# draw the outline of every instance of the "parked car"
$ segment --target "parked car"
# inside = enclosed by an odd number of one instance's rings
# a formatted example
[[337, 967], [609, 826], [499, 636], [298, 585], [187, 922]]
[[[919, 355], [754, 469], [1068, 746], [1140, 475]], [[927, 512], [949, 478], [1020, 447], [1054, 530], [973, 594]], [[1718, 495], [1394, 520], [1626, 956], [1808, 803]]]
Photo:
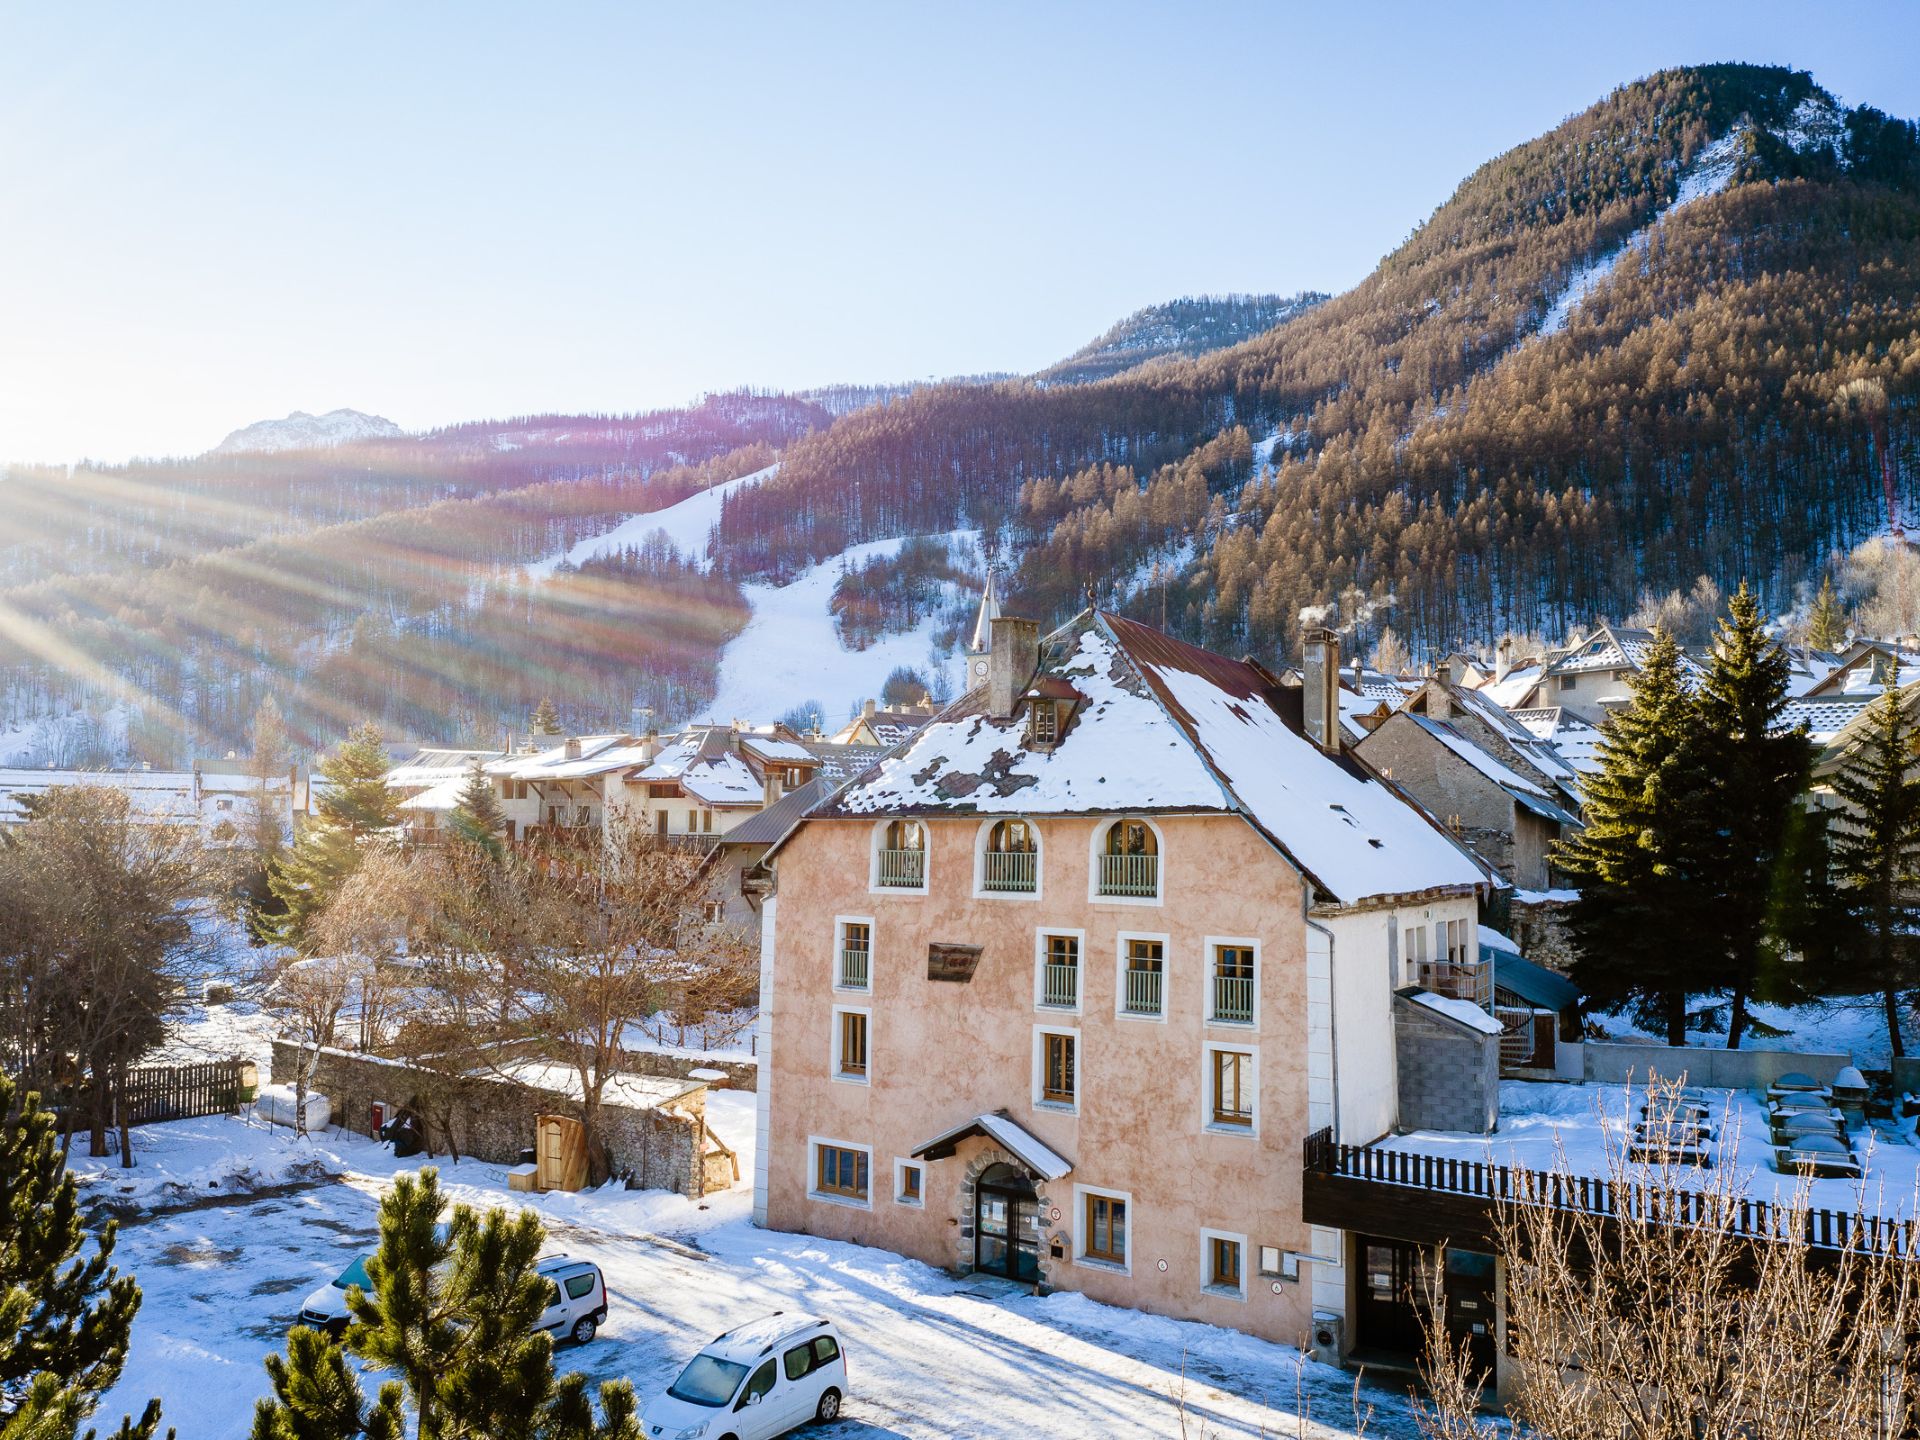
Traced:
[[[595, 1263], [557, 1255], [539, 1259], [536, 1271], [550, 1282], [549, 1304], [533, 1328], [582, 1344], [592, 1341], [609, 1308], [603, 1274]], [[351, 1321], [346, 1295], [352, 1285], [370, 1291], [372, 1283], [365, 1267], [370, 1256], [360, 1256], [332, 1281], [316, 1289], [303, 1303], [298, 1323], [339, 1336]]]
[[695, 1355], [668, 1389], [646, 1402], [641, 1425], [648, 1440], [769, 1440], [813, 1421], [830, 1422], [838, 1417], [847, 1387], [846, 1365], [840, 1337], [831, 1322], [813, 1315], [777, 1313], [720, 1335]]

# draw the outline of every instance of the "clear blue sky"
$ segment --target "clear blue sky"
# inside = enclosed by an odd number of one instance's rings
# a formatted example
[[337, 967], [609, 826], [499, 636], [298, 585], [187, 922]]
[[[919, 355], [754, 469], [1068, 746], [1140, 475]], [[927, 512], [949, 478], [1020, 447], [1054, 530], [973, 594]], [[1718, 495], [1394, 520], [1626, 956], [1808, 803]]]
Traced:
[[1135, 307], [1188, 292], [1349, 287], [1478, 165], [1636, 76], [1676, 63], [1739, 59], [1805, 67], [1845, 101], [1920, 116], [1920, 5], [1705, 4], [1088, 4], [248, 4], [56, 5], [0, 1], [0, 457], [52, 459], [197, 452], [255, 418], [351, 405], [413, 427], [547, 409], [638, 410], [741, 384], [780, 386], [1038, 368]]

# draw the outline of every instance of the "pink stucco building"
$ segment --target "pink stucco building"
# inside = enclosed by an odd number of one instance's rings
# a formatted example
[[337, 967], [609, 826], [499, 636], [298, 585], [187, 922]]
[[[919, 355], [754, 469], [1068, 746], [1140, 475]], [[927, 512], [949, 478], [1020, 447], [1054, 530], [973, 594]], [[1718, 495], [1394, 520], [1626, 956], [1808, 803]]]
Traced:
[[1476, 908], [1487, 875], [1433, 820], [1340, 747], [1333, 636], [1311, 635], [1306, 685], [1286, 686], [1258, 665], [1213, 655], [1116, 616], [1089, 611], [1042, 641], [1032, 621], [994, 618], [976, 688], [797, 826], [773, 851], [774, 892], [764, 904], [757, 1219], [769, 1226], [879, 1246], [960, 1271], [979, 1270], [1298, 1343], [1318, 1313], [1345, 1317], [1359, 1298], [1348, 1237], [1305, 1223], [1301, 1202], [1303, 1140], [1317, 1130], [1360, 1144], [1391, 1131], [1400, 1112], [1394, 994], [1436, 945], [1473, 964]]

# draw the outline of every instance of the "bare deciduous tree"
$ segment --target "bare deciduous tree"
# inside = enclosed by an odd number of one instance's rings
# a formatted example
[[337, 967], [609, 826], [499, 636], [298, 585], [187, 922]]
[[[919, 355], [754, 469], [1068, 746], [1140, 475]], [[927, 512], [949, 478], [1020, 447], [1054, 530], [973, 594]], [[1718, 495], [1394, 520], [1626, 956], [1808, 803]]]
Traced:
[[[1809, 1241], [1807, 1185], [1776, 1207], [1758, 1211], [1744, 1190], [1735, 1135], [1722, 1135], [1718, 1165], [1704, 1170], [1679, 1158], [1683, 1131], [1693, 1124], [1676, 1085], [1654, 1090], [1652, 1126], [1666, 1158], [1640, 1165], [1617, 1143], [1606, 1157], [1614, 1204], [1606, 1214], [1564, 1203], [1579, 1193], [1565, 1155], [1544, 1179], [1516, 1171], [1517, 1195], [1498, 1210], [1498, 1246], [1504, 1269], [1506, 1344], [1520, 1376], [1508, 1413], [1527, 1427], [1560, 1440], [1679, 1440], [1748, 1435], [1777, 1440], [1869, 1440], [1908, 1433], [1916, 1355], [1907, 1342], [1920, 1322], [1920, 1280], [1911, 1224], [1875, 1224], [1856, 1211], [1834, 1250], [1815, 1250]], [[1477, 1413], [1485, 1380], [1440, 1322], [1429, 1318], [1425, 1375], [1432, 1397], [1421, 1419], [1427, 1434], [1447, 1440], [1491, 1440], [1507, 1427]], [[1444, 1315], [1437, 1294], [1428, 1296], [1428, 1317]], [[1751, 1221], [1762, 1212], [1770, 1222], [1756, 1239]]]

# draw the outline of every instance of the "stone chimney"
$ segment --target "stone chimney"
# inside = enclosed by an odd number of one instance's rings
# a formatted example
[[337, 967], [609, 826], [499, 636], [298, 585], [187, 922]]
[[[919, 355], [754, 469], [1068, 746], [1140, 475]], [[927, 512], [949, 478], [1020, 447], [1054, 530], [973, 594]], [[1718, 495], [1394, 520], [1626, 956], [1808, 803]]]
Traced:
[[1496, 648], [1495, 683], [1504, 681], [1511, 671], [1513, 644], [1510, 636], [1503, 636], [1499, 641]]
[[998, 719], [1012, 718], [1018, 699], [1033, 677], [1038, 665], [1039, 651], [1038, 621], [1000, 615], [992, 621], [988, 682], [988, 715]]
[[1445, 677], [1450, 684], [1465, 688], [1469, 663], [1466, 657], [1456, 652], [1447, 658]]
[[877, 706], [875, 699], [869, 698], [863, 701], [861, 714], [863, 719], [871, 720], [876, 713]]
[[1339, 686], [1339, 639], [1336, 633], [1324, 627], [1313, 627], [1303, 633], [1303, 720], [1307, 737], [1329, 754], [1339, 754], [1341, 746], [1338, 696]]
[[564, 758], [571, 760], [581, 758], [581, 746], [579, 738], [568, 738], [564, 743]]

